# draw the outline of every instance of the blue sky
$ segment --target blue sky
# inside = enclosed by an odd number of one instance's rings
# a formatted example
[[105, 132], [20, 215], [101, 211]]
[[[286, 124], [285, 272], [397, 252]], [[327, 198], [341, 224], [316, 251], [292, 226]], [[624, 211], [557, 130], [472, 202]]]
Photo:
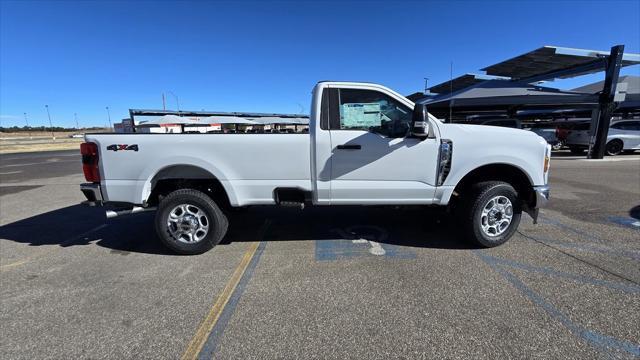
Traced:
[[[293, 2], [113, 1], [0, 1], [0, 121], [3, 126], [24, 125], [23, 113], [27, 112], [31, 126], [47, 125], [45, 104], [49, 104], [54, 125], [74, 126], [73, 114], [77, 113], [82, 126], [103, 125], [107, 122], [106, 106], [110, 107], [112, 120], [117, 121], [127, 116], [129, 108], [162, 108], [161, 93], [166, 92], [168, 109], [176, 109], [175, 100], [168, 91], [178, 95], [181, 109], [195, 110], [246, 111], [297, 113], [309, 111], [310, 91], [318, 80], [351, 80], [379, 82], [404, 94], [422, 90], [425, 75], [433, 85], [449, 79], [449, 64], [453, 60], [454, 76], [470, 72], [544, 45], [606, 50], [616, 44], [625, 44], [627, 52], [640, 53], [640, 1], [517, 1], [333, 2]], [[568, 88], [602, 79], [601, 75], [550, 84]], [[623, 73], [640, 74], [636, 66]]]

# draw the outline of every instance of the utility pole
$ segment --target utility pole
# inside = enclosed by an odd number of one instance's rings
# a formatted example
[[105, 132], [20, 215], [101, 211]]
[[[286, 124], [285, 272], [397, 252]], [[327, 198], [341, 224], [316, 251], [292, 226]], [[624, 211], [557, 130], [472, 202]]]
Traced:
[[106, 105], [106, 110], [108, 115], [109, 129], [113, 128], [112, 127], [112, 125], [110, 115], [109, 107], [107, 106]]
[[55, 136], [53, 128], [48, 105], [45, 105], [45, 106], [47, 113], [50, 126], [50, 128], [52, 136], [52, 140], [56, 141], [55, 140]]
[[77, 113], [74, 113], [74, 117], [76, 125], [76, 129], [78, 130], [80, 129], [77, 116]]
[[591, 129], [592, 133], [588, 154], [588, 158], [595, 159], [603, 159], [606, 148], [606, 143], [612, 114], [616, 107], [614, 99], [624, 52], [624, 45], [618, 45], [611, 48], [610, 54], [606, 60], [606, 65], [604, 86], [599, 98], [599, 105], [597, 111], [592, 115], [598, 117], [591, 123], [596, 125], [595, 129]]
[[32, 139], [31, 128], [30, 130], [27, 117], [27, 113], [25, 112], [24, 111], [24, 116], [26, 125], [28, 132], [30, 140]]
[[165, 95], [166, 94], [162, 93], [162, 99], [163, 111], [166, 111], [166, 106]]
[[424, 78], [425, 82], [424, 86], [424, 90], [423, 94], [425, 94], [425, 96], [428, 92], [428, 82], [429, 78], [426, 77]]

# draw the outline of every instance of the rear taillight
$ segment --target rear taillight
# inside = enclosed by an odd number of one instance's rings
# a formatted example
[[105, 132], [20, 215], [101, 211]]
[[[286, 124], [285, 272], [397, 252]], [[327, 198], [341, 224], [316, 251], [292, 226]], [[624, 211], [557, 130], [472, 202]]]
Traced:
[[80, 147], [81, 151], [82, 158], [83, 170], [85, 178], [88, 182], [100, 182], [100, 176], [98, 164], [99, 160], [98, 147], [95, 143], [89, 142], [85, 143], [82, 143]]

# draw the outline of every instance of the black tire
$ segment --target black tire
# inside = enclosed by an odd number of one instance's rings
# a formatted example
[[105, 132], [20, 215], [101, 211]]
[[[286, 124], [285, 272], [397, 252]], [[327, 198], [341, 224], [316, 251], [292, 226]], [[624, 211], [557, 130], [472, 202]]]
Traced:
[[584, 154], [585, 149], [580, 147], [573, 146], [569, 146], [569, 149], [572, 154], [576, 155], [580, 155]]
[[[494, 247], [503, 244], [511, 238], [517, 229], [521, 218], [521, 208], [517, 193], [513, 187], [508, 183], [497, 181], [488, 181], [475, 184], [467, 194], [467, 198], [462, 209], [464, 234], [466, 238], [483, 247]], [[511, 221], [507, 228], [502, 230], [502, 233], [494, 235], [485, 234], [482, 227], [482, 212], [484, 207], [488, 205], [489, 201], [498, 196], [504, 196], [511, 202], [512, 208], [512, 216]]]
[[[191, 189], [182, 189], [173, 192], [166, 196], [159, 204], [155, 220], [156, 232], [163, 244], [173, 251], [179, 254], [190, 255], [200, 254], [209, 250], [219, 243], [226, 234], [228, 226], [228, 221], [225, 215], [211, 198], [203, 192]], [[208, 230], [201, 240], [190, 243], [185, 242], [173, 236], [170, 228], [168, 222], [170, 214], [175, 208], [182, 204], [195, 206], [203, 212], [207, 219]]]
[[623, 150], [624, 145], [622, 141], [618, 139], [615, 139], [608, 142], [605, 149], [607, 155], [612, 156], [619, 155]]

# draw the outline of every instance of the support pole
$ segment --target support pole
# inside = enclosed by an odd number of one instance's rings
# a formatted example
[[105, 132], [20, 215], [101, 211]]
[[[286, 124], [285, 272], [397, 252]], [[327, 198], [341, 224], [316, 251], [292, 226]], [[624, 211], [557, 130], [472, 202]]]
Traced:
[[50, 126], [50, 128], [52, 136], [52, 140], [54, 141], [56, 140], [53, 128], [48, 105], [45, 105], [45, 106], [47, 113]]
[[108, 115], [109, 128], [110, 132], [112, 128], [112, 123], [111, 121], [109, 108], [110, 107], [106, 106], [106, 110]]
[[28, 130], [28, 132], [30, 140], [34, 139], [33, 138], [31, 132], [31, 130], [28, 123], [27, 114], [28, 113], [24, 112], [24, 116], [27, 130]]
[[[606, 147], [606, 143], [612, 114], [616, 106], [614, 99], [624, 52], [624, 45], [618, 45], [611, 48], [611, 51], [607, 61], [605, 76], [604, 86], [599, 98], [598, 112], [594, 112], [595, 119], [592, 120], [590, 143], [588, 154], [588, 158], [593, 159], [603, 159]], [[595, 128], [592, 127], [595, 123]]]

